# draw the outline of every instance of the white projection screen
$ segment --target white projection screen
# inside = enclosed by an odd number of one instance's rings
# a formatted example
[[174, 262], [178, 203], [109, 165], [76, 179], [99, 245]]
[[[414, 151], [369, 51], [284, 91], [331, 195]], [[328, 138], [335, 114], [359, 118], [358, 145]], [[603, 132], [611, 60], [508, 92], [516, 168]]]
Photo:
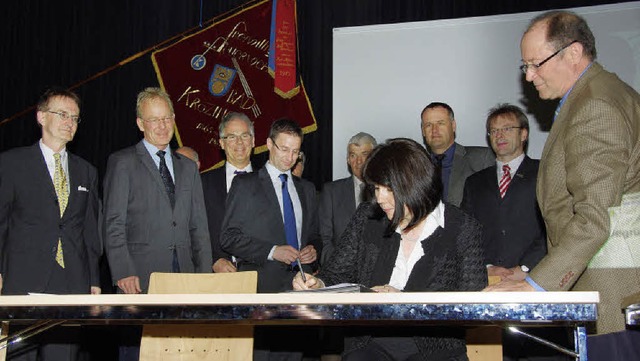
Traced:
[[[423, 143], [420, 127], [420, 112], [431, 101], [441, 101], [451, 105], [456, 115], [457, 127], [456, 141], [464, 145], [487, 145], [484, 127], [487, 111], [498, 103], [511, 103], [521, 107], [527, 111], [531, 127], [528, 153], [532, 158], [540, 158], [556, 102], [539, 100], [535, 89], [525, 81], [518, 67], [521, 63], [519, 44], [523, 30], [537, 13], [522, 13], [506, 15], [356, 27], [336, 28], [333, 33], [333, 179], [347, 177], [346, 152], [348, 138], [360, 131], [371, 133], [379, 142], [396, 137], [407, 137]], [[637, 90], [640, 90], [640, 1], [610, 5], [571, 9], [585, 17], [595, 35], [599, 62]]]

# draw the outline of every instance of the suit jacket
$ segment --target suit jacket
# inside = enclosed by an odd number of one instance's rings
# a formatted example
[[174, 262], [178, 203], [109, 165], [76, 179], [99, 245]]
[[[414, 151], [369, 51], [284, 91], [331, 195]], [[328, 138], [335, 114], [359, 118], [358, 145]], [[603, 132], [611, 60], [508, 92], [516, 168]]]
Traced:
[[212, 263], [210, 242], [200, 177], [195, 163], [171, 151], [175, 178], [175, 207], [171, 208], [170, 202], [157, 167], [142, 142], [114, 153], [109, 157], [104, 184], [104, 197], [105, 245], [114, 284], [120, 279], [131, 276], [139, 276], [142, 290], [147, 292], [150, 273], [155, 272], [172, 272], [173, 251], [175, 248], [181, 272], [188, 273], [204, 273], [211, 272]]
[[640, 271], [639, 267], [629, 268], [613, 265], [607, 268], [586, 268], [590, 261], [610, 236], [608, 208], [619, 205], [623, 194], [640, 192], [640, 95], [615, 75], [606, 71], [598, 63], [594, 63], [576, 83], [557, 116], [543, 149], [537, 186], [538, 201], [546, 224], [548, 239], [548, 253], [530, 275], [534, 281], [547, 290], [594, 290], [600, 292], [601, 301], [599, 305], [598, 333], [605, 333], [624, 329], [624, 318], [620, 311], [623, 296], [640, 291]]
[[495, 164], [495, 156], [490, 148], [473, 146], [465, 147], [455, 142], [456, 147], [454, 154], [454, 158], [451, 172], [449, 180], [447, 202], [456, 206], [460, 205], [462, 201], [465, 182], [467, 177], [494, 164]]
[[[281, 262], [268, 260], [268, 256], [274, 245], [287, 245], [286, 241], [283, 218], [273, 184], [266, 167], [262, 167], [259, 171], [235, 177], [227, 198], [225, 215], [222, 227], [220, 242], [224, 250], [240, 259], [239, 271], [252, 270], [258, 271], [258, 292], [279, 292], [291, 289], [294, 273], [289, 270], [289, 266]], [[309, 244], [313, 244], [316, 248], [320, 240], [318, 226], [318, 218], [315, 187], [308, 181], [294, 176], [292, 178], [301, 202], [303, 217], [300, 243], [302, 248]], [[306, 264], [305, 269], [310, 270]]]
[[513, 176], [504, 198], [500, 197], [497, 175], [497, 165], [492, 166], [470, 176], [466, 181], [462, 208], [477, 219], [483, 226], [485, 263], [508, 268], [524, 265], [532, 269], [546, 253], [546, 235], [543, 220], [537, 204], [535, 192], [539, 161], [526, 156]]
[[[97, 226], [99, 208], [96, 169], [86, 161], [68, 152], [68, 182], [70, 190], [68, 204], [61, 219], [56, 192], [43, 155], [38, 142], [31, 146], [13, 149], [0, 155], [0, 272], [3, 278], [3, 294], [26, 294], [30, 292], [69, 293], [90, 293], [90, 286], [100, 286], [98, 262], [102, 249]], [[58, 239], [61, 239], [65, 266], [64, 273], [67, 285], [53, 285], [48, 282], [52, 271], [59, 266], [55, 261]]]
[[[409, 292], [473, 291], [478, 291], [487, 286], [487, 274], [481, 247], [482, 237], [481, 225], [477, 221], [454, 206], [445, 205], [445, 226], [437, 228], [433, 234], [420, 242], [424, 250], [424, 256], [418, 260], [411, 272], [404, 291]], [[371, 217], [373, 204], [369, 202], [362, 202], [338, 242], [335, 254], [321, 270], [318, 276], [327, 286], [344, 282], [361, 284], [370, 287], [389, 283], [400, 247], [400, 235], [394, 231], [391, 235], [384, 234], [389, 223], [386, 217]], [[466, 355], [464, 331], [446, 328], [431, 329], [415, 329], [416, 343], [422, 356], [427, 359], [434, 354], [440, 354], [437, 360], [444, 359], [442, 352], [453, 352], [449, 357], [454, 357], [458, 351]], [[369, 335], [360, 337], [345, 342], [345, 351], [365, 346], [369, 341]], [[397, 336], [398, 330], [393, 330], [385, 336]]]
[[[222, 166], [202, 174], [201, 178], [208, 223], [208, 227], [211, 240], [211, 245], [214, 263], [221, 258], [231, 260], [231, 255], [223, 250], [220, 244], [220, 238], [221, 228], [226, 208], [225, 205], [227, 195], [226, 172], [226, 165]], [[260, 168], [256, 164], [252, 163], [252, 168], [255, 172]]]
[[321, 264], [326, 264], [331, 255], [334, 251], [337, 241], [349, 222], [356, 208], [355, 203], [356, 202], [353, 176], [326, 183], [320, 195], [319, 208], [320, 234], [323, 245], [321, 260]]

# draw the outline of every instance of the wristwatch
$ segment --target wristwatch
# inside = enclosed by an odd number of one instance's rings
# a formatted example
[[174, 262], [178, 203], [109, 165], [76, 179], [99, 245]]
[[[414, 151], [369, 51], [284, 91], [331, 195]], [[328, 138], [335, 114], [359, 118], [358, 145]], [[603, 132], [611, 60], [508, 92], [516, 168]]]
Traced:
[[524, 273], [529, 273], [530, 269], [525, 265], [521, 265], [520, 268]]

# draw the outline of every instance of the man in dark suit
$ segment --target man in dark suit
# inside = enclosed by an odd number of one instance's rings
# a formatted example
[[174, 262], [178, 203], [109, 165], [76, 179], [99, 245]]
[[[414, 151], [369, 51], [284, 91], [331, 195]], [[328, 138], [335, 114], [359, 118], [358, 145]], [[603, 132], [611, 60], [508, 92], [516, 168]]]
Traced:
[[172, 153], [168, 146], [173, 134], [175, 116], [170, 98], [160, 88], [147, 88], [137, 96], [137, 125], [144, 134], [144, 139], [136, 145], [114, 153], [109, 157], [104, 185], [104, 213], [106, 237], [105, 244], [113, 280], [122, 293], [139, 293], [147, 291], [151, 272], [211, 272], [212, 263], [210, 243], [200, 177], [194, 162], [182, 156]]
[[434, 163], [440, 167], [443, 186], [443, 200], [454, 205], [459, 206], [462, 200], [465, 181], [467, 177], [476, 172], [491, 166], [494, 162], [495, 157], [490, 149], [486, 147], [466, 147], [455, 142], [456, 122], [452, 108], [445, 103], [433, 102], [426, 106], [421, 113], [421, 123], [422, 133]]
[[[257, 172], [236, 176], [228, 194], [220, 242], [223, 249], [239, 259], [239, 270], [258, 270], [258, 292], [279, 292], [291, 289], [293, 277], [300, 263], [309, 271], [308, 265], [316, 261], [317, 253], [314, 245], [319, 243], [318, 219], [315, 187], [308, 181], [292, 176], [290, 170], [296, 162], [302, 142], [303, 134], [299, 125], [292, 120], [280, 119], [272, 124], [267, 144], [269, 151], [269, 159], [265, 166]], [[292, 206], [294, 215], [293, 224], [285, 224], [286, 208]], [[294, 227], [296, 239], [292, 240], [286, 233]]]
[[347, 165], [352, 176], [326, 183], [320, 195], [319, 209], [320, 233], [323, 244], [321, 259], [321, 264], [325, 264], [333, 251], [338, 240], [352, 216], [357, 206], [362, 200], [362, 193], [364, 186], [362, 178], [362, 168], [370, 153], [377, 143], [374, 137], [367, 133], [361, 132], [351, 137], [348, 143]]
[[538, 167], [539, 162], [528, 157], [525, 153], [529, 130], [528, 119], [521, 109], [516, 106], [504, 104], [490, 110], [486, 126], [492, 148], [496, 155], [496, 164], [468, 177], [465, 184], [463, 201], [461, 207], [483, 224], [485, 262], [488, 267], [489, 276], [508, 276], [519, 273], [523, 280], [524, 274], [534, 267], [546, 253], [546, 237], [544, 225], [536, 200], [535, 192]]
[[221, 249], [220, 242], [220, 233], [225, 211], [225, 201], [235, 175], [249, 173], [256, 169], [250, 160], [251, 153], [255, 143], [253, 122], [243, 113], [229, 112], [222, 120], [219, 126], [219, 145], [225, 152], [226, 160], [225, 165], [202, 174], [202, 183], [213, 255], [213, 271], [217, 273], [222, 272], [233, 272], [237, 271], [232, 255]]
[[[97, 225], [99, 208], [96, 169], [86, 161], [68, 152], [65, 145], [74, 138], [80, 119], [80, 99], [71, 91], [51, 89], [44, 93], [37, 105], [37, 120], [42, 132], [42, 139], [34, 145], [15, 149], [0, 154], [0, 249], [2, 253], [0, 261], [0, 288], [3, 294], [23, 295], [31, 292], [61, 294], [100, 294], [98, 261], [102, 251]], [[45, 338], [39, 350], [34, 350], [22, 355], [26, 359], [39, 357], [45, 360], [65, 360], [76, 359], [77, 347], [66, 344], [48, 344]]]

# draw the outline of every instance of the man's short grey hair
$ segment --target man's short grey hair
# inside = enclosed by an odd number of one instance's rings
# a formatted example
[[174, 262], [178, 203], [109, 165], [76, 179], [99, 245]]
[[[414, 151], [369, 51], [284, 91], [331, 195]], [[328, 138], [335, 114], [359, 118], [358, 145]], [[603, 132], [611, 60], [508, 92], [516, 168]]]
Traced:
[[360, 146], [367, 144], [371, 144], [373, 147], [377, 146], [377, 143], [375, 138], [371, 135], [365, 132], [360, 132], [355, 135], [351, 137], [348, 143], [347, 147], [348, 149], [349, 145], [354, 144]]
[[165, 91], [160, 88], [156, 87], [147, 87], [142, 91], [138, 94], [136, 104], [136, 111], [137, 117], [142, 119], [141, 108], [143, 103], [149, 100], [158, 98], [165, 100], [172, 114], [174, 114], [174, 110], [172, 102], [169, 96]]
[[246, 123], [250, 130], [250, 133], [253, 137], [255, 134], [254, 127], [253, 123], [247, 115], [243, 113], [239, 112], [228, 112], [223, 118], [220, 123], [219, 128], [219, 135], [221, 138], [225, 136], [224, 131], [227, 124], [231, 121], [237, 119], [242, 121]]

